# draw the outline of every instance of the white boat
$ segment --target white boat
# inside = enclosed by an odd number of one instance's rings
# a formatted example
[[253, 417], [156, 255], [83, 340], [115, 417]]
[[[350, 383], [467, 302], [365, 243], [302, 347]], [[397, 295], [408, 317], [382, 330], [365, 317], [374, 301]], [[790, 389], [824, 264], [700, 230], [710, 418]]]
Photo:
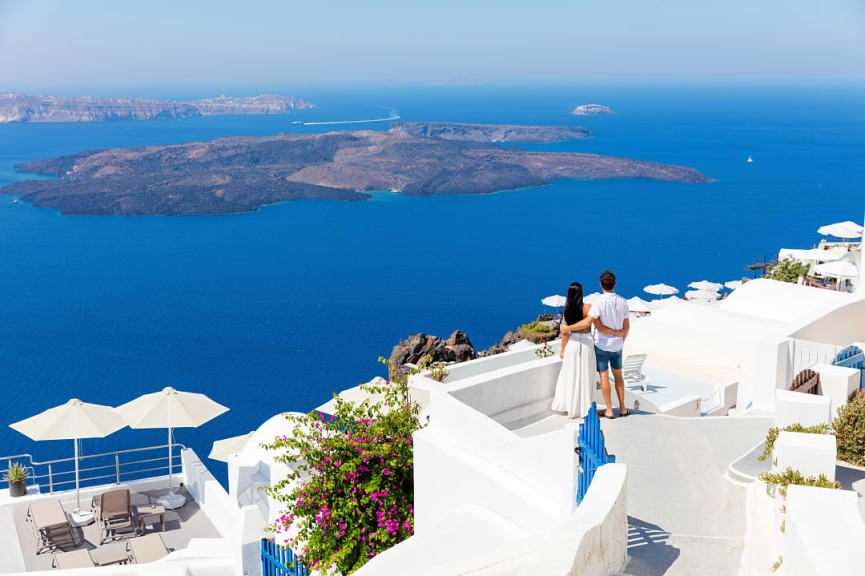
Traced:
[[753, 159], [751, 155], [749, 155], [747, 159], [748, 164], [749, 163], [753, 163]]
[[13, 198], [13, 203], [16, 203], [16, 205], [19, 201], [18, 197], [17, 199], [16, 197], [14, 200]]

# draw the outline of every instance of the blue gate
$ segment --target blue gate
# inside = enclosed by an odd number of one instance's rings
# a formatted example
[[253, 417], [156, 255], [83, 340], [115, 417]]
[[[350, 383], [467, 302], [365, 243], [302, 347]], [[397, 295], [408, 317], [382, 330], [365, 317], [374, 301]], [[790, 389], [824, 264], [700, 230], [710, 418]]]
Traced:
[[855, 368], [860, 370], [860, 377], [859, 390], [865, 389], [865, 355], [862, 350], [852, 345], [839, 352], [833, 364], [837, 366], [850, 367]]
[[579, 459], [580, 463], [578, 477], [577, 504], [581, 502], [589, 488], [597, 468], [605, 464], [615, 462], [615, 457], [606, 453], [605, 442], [597, 412], [597, 404], [593, 403], [579, 429], [578, 442]]
[[271, 539], [261, 539], [261, 576], [309, 576], [310, 572], [309, 568], [302, 562], [290, 548], [285, 547], [278, 545]]

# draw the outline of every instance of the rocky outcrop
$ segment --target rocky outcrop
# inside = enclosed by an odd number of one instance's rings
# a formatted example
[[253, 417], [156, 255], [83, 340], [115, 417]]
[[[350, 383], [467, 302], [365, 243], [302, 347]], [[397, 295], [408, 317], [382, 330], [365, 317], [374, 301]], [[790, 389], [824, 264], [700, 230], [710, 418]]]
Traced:
[[509, 346], [521, 340], [527, 340], [537, 344], [546, 341], [553, 340], [560, 337], [558, 330], [558, 324], [555, 316], [551, 314], [543, 314], [538, 316], [534, 322], [521, 326], [514, 331], [508, 331], [504, 336], [502, 340], [489, 348], [478, 353], [478, 357], [484, 357], [493, 355], [508, 351]]
[[290, 110], [312, 108], [313, 104], [295, 97], [287, 97], [270, 94], [239, 98], [222, 96], [208, 99], [189, 101], [177, 101], [135, 98], [77, 97], [60, 97], [14, 93], [0, 93], [0, 123], [11, 122], [94, 122], [114, 120], [139, 120], [194, 117], [206, 115], [233, 114], [281, 114]]
[[403, 368], [408, 364], [417, 366], [428, 362], [433, 363], [458, 363], [476, 358], [476, 352], [467, 335], [456, 329], [446, 341], [436, 336], [419, 333], [399, 342], [393, 349], [390, 359], [390, 366]]

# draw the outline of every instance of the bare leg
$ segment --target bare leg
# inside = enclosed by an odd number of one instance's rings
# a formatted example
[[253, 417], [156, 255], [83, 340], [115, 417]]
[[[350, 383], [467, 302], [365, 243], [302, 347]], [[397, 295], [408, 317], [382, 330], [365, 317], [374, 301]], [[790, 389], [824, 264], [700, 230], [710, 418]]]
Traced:
[[608, 417], [613, 417], [613, 409], [611, 395], [611, 391], [608, 371], [600, 372], [601, 387], [606, 406], [605, 415]]
[[[615, 386], [620, 406], [620, 414], [625, 413], [627, 415], [628, 411], [625, 405], [624, 382], [623, 373], [621, 369], [618, 370], [612, 369], [615, 382]], [[608, 388], [609, 390], [609, 383]]]

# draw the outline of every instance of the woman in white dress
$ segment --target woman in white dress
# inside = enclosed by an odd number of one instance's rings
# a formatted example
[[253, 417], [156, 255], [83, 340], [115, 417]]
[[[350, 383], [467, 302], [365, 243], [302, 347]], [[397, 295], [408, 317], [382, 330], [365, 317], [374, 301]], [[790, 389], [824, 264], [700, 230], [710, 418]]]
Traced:
[[[566, 412], [569, 418], [583, 418], [589, 410], [598, 375], [594, 347], [594, 341], [591, 333], [592, 319], [589, 314], [592, 305], [584, 303], [581, 283], [573, 282], [568, 288], [562, 323], [568, 326], [568, 333], [563, 335], [559, 354], [563, 361], [557, 381], [555, 395], [550, 409], [557, 412]], [[601, 326], [601, 331], [615, 336], [616, 331]]]

